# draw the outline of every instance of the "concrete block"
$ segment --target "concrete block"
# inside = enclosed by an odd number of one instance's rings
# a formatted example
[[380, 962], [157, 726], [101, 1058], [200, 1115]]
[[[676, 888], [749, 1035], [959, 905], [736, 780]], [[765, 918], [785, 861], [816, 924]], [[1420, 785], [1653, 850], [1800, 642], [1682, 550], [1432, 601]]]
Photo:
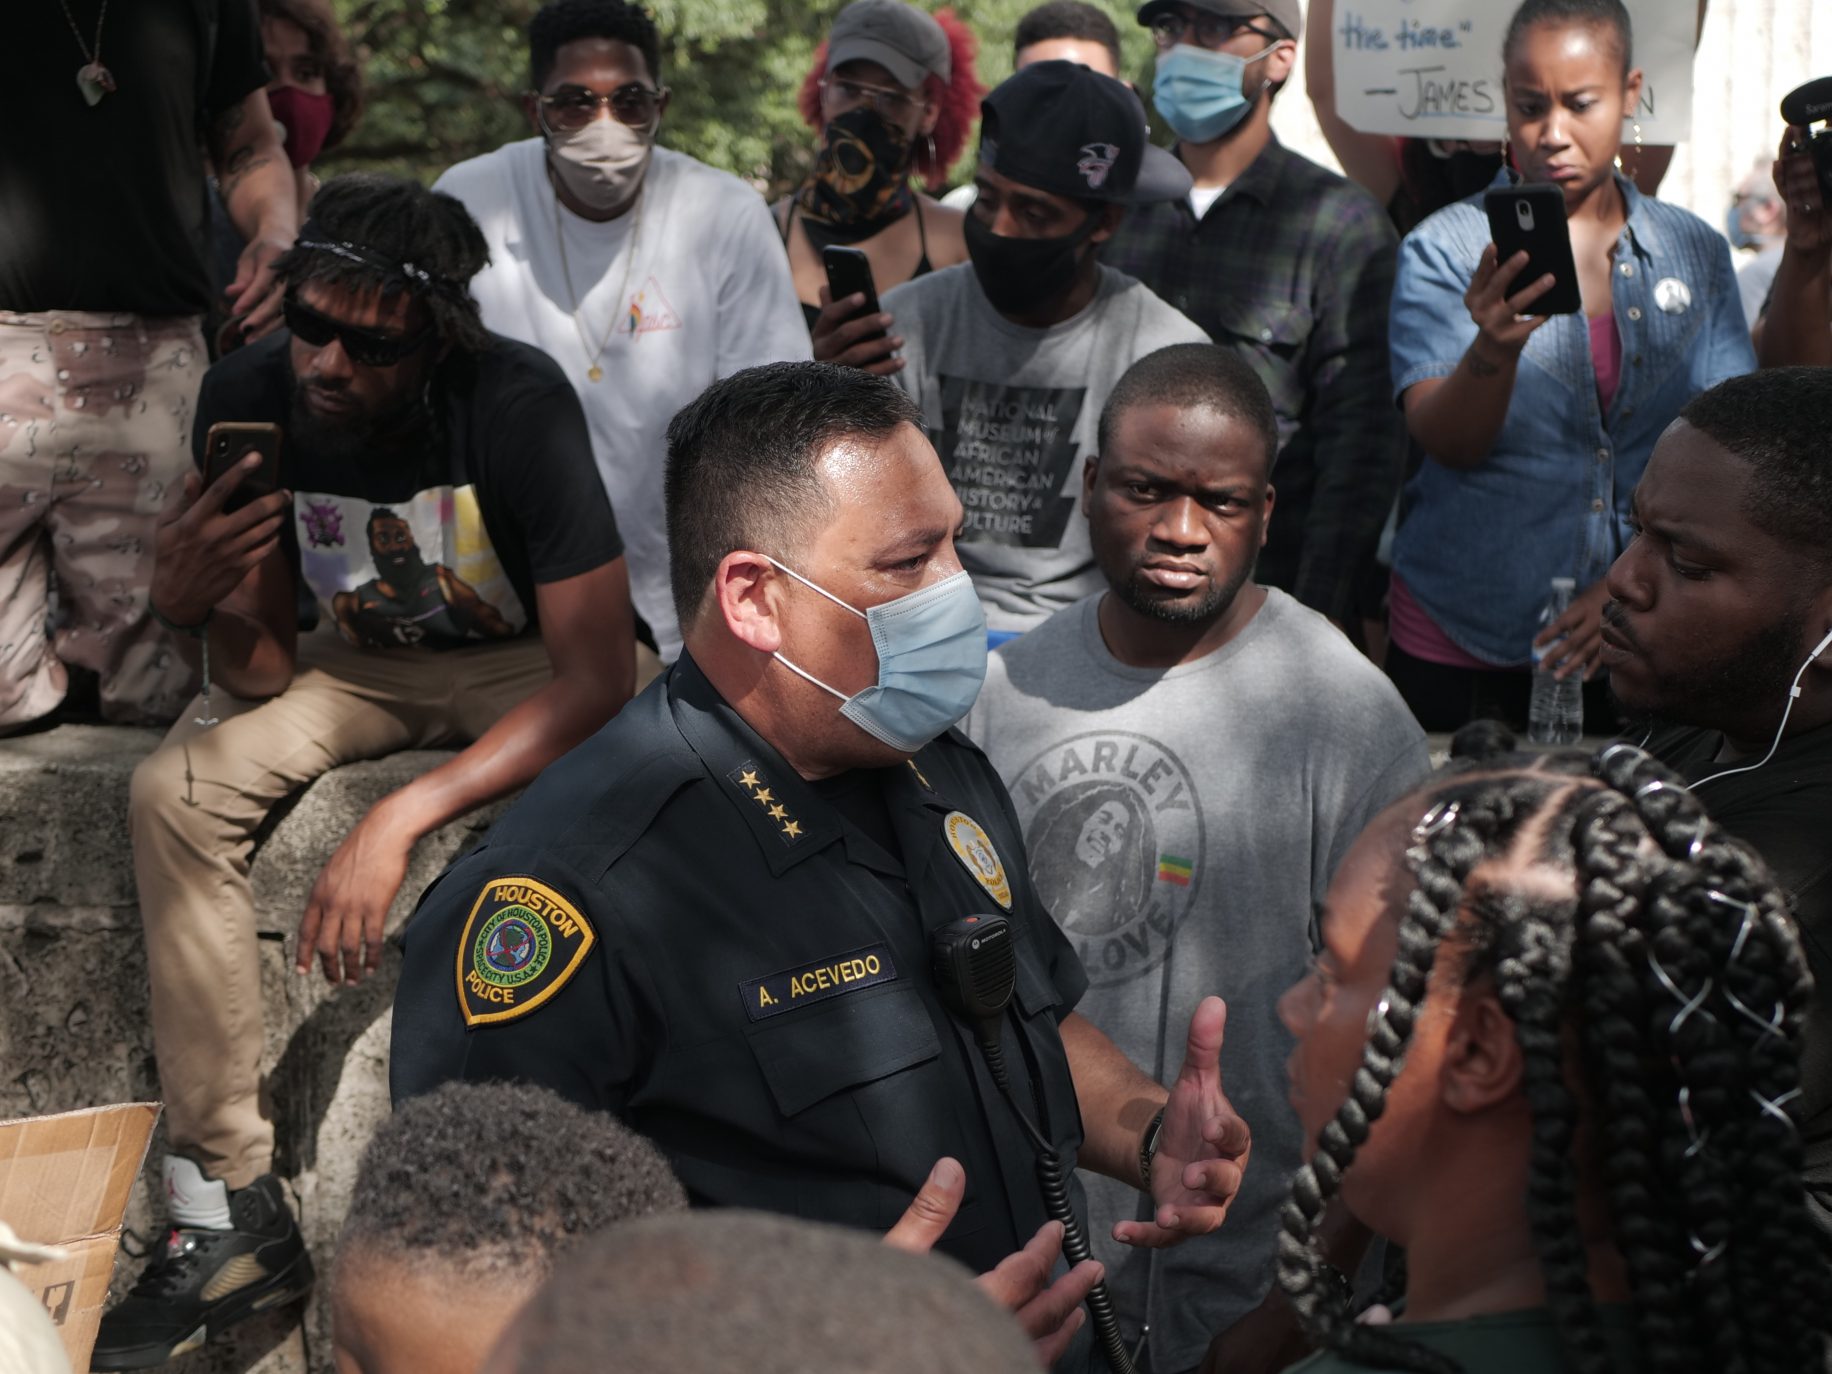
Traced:
[[[124, 1100], [157, 1099], [145, 963], [126, 826], [127, 787], [134, 767], [159, 741], [156, 731], [68, 726], [0, 743], [0, 1118], [36, 1114]], [[276, 1171], [286, 1181], [319, 1270], [321, 1286], [304, 1308], [244, 1322], [228, 1340], [168, 1365], [175, 1374], [327, 1374], [331, 1370], [328, 1289], [333, 1252], [362, 1147], [387, 1108], [386, 1061], [399, 950], [391, 942], [377, 975], [354, 989], [331, 989], [318, 973], [299, 978], [290, 959], [297, 922], [318, 871], [374, 801], [451, 756], [443, 751], [418, 751], [336, 769], [293, 798], [259, 839], [252, 867], [266, 1009], [263, 1070], [276, 1133]], [[498, 804], [430, 835], [417, 846], [388, 927], [397, 933], [424, 887], [501, 812]], [[165, 1140], [159, 1131], [131, 1206], [114, 1291], [124, 1292], [162, 1236], [162, 1212], [156, 1208]]]

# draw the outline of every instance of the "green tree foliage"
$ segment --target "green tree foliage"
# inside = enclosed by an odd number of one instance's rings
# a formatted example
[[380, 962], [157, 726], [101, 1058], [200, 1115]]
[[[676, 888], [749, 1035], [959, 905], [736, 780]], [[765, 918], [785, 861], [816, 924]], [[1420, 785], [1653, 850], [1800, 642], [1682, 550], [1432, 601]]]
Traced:
[[[382, 168], [431, 181], [443, 168], [530, 133], [519, 99], [527, 84], [525, 29], [540, 0], [337, 0], [338, 13], [364, 64], [369, 98], [363, 121], [342, 148], [324, 160], [321, 173]], [[661, 142], [743, 177], [773, 198], [800, 179], [811, 160], [815, 141], [795, 110], [795, 94], [842, 0], [655, 0], [651, 7], [663, 40], [663, 80], [675, 93], [661, 132]], [[989, 87], [1011, 72], [1011, 36], [1019, 18], [1035, 0], [961, 0], [953, 6], [980, 38], [979, 75]], [[1110, 7], [1121, 29], [1130, 73], [1149, 72], [1150, 38], [1132, 23], [1130, 10]], [[971, 165], [971, 145], [954, 177], [962, 179]]]

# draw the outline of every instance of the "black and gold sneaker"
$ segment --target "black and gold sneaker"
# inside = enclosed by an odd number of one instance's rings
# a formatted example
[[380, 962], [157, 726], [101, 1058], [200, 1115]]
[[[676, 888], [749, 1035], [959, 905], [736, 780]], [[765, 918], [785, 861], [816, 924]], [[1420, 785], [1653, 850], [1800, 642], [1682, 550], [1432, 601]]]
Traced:
[[173, 1226], [161, 1253], [151, 1260], [127, 1296], [103, 1316], [90, 1368], [108, 1371], [152, 1368], [221, 1336], [227, 1328], [249, 1316], [292, 1302], [308, 1294], [316, 1276], [301, 1234], [273, 1174], [229, 1194], [230, 1228]]

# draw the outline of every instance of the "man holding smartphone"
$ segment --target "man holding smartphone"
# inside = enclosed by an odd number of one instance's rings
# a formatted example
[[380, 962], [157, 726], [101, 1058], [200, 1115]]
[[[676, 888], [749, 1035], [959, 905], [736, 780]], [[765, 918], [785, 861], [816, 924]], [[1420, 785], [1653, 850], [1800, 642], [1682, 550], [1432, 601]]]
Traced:
[[[236, 462], [206, 487], [194, 474], [159, 529], [150, 604], [191, 651], [205, 689], [133, 778], [130, 812], [137, 890], [146, 930], [155, 1052], [166, 1109], [169, 1238], [126, 1299], [103, 1318], [95, 1368], [147, 1368], [309, 1288], [313, 1269], [272, 1168], [273, 1118], [263, 1099], [261, 969], [249, 869], [255, 838], [280, 802], [333, 766], [415, 748], [462, 746], [460, 753], [378, 802], [352, 829], [316, 881], [300, 929], [296, 966], [303, 976], [317, 958], [331, 982], [355, 983], [380, 966], [385, 919], [420, 837], [514, 790], [605, 722], [630, 697], [634, 668], [633, 618], [618, 529], [594, 467], [583, 414], [565, 376], [542, 352], [485, 332], [467, 287], [487, 250], [459, 202], [396, 178], [356, 174], [324, 185], [294, 248], [278, 262], [288, 332], [237, 351], [206, 374], [196, 415], [199, 457], [219, 422], [284, 428], [277, 489], [230, 510], [267, 459], [239, 443]], [[300, 589], [318, 605], [317, 628], [299, 631]]]

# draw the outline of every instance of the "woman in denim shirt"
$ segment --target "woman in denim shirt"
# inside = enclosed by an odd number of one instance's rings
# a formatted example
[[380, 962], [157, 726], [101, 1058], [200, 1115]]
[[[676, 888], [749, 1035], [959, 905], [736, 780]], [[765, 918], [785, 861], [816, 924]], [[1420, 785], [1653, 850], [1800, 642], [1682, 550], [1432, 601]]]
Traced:
[[[1480, 197], [1451, 206], [1426, 220], [1402, 242], [1391, 316], [1392, 379], [1412, 436], [1426, 457], [1405, 487], [1393, 558], [1391, 677], [1427, 729], [1449, 730], [1481, 715], [1525, 725], [1532, 646], [1561, 637], [1561, 674], [1597, 672], [1604, 573], [1628, 540], [1631, 496], [1658, 436], [1691, 396], [1755, 366], [1727, 246], [1717, 231], [1685, 211], [1643, 196], [1616, 169], [1623, 121], [1636, 109], [1642, 77], [1631, 65], [1631, 29], [1620, 0], [1525, 0], [1511, 21], [1503, 51], [1509, 140], [1522, 180], [1561, 186], [1583, 302], [1583, 315], [1527, 316], [1553, 280], [1515, 281], [1526, 255], [1498, 264]], [[1554, 577], [1572, 577], [1580, 590], [1567, 614], [1543, 632], [1537, 622]], [[1600, 696], [1592, 703], [1591, 728], [1607, 720]]]

